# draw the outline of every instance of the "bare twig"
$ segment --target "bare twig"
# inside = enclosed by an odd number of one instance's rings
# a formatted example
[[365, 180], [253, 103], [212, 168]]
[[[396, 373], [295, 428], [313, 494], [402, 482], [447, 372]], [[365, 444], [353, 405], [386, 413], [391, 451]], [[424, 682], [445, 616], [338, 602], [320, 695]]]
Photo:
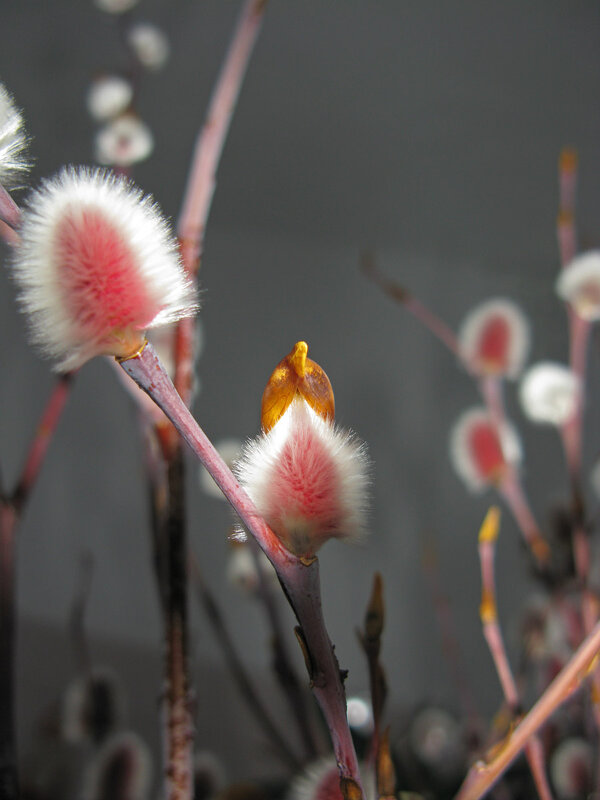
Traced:
[[499, 746], [495, 746], [489, 760], [476, 762], [471, 768], [454, 800], [477, 800], [487, 793], [532, 737], [562, 703], [574, 694], [583, 684], [589, 675], [590, 669], [595, 667], [600, 649], [600, 622], [587, 637], [533, 707]]
[[424, 305], [405, 288], [387, 278], [378, 268], [372, 253], [363, 253], [361, 257], [361, 265], [364, 273], [390, 297], [403, 306], [425, 326], [454, 356], [463, 361], [458, 341], [453, 331], [447, 326], [445, 322]]
[[[519, 713], [520, 707], [519, 695], [505, 649], [501, 630], [498, 622], [494, 571], [495, 551], [495, 543], [499, 532], [500, 514], [498, 507], [491, 507], [481, 527], [479, 535], [479, 552], [482, 581], [482, 594], [480, 613], [484, 634], [498, 674], [506, 702], [513, 717]], [[525, 753], [539, 796], [541, 800], [553, 800], [547, 777], [543, 749], [538, 737], [534, 735], [525, 745]]]
[[357, 630], [357, 636], [367, 658], [369, 671], [370, 687], [374, 726], [371, 744], [371, 752], [370, 756], [377, 769], [379, 762], [379, 754], [381, 731], [381, 719], [387, 691], [387, 684], [385, 674], [379, 659], [385, 616], [383, 596], [383, 582], [380, 573], [375, 573], [372, 590], [364, 620], [364, 631]]
[[200, 131], [196, 143], [177, 232], [181, 243], [181, 250], [184, 263], [190, 273], [195, 273], [202, 254], [204, 235], [216, 185], [216, 173], [239, 94], [267, 4], [266, 0], [246, 0], [243, 7], [225, 60], [211, 98], [204, 125]]

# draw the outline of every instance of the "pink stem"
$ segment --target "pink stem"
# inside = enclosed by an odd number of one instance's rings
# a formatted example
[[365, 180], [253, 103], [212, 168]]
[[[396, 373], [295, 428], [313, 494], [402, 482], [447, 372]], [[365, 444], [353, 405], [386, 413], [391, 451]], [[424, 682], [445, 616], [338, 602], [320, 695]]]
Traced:
[[562, 267], [566, 266], [574, 258], [577, 251], [575, 220], [575, 212], [577, 181], [577, 152], [570, 148], [564, 148], [560, 154], [558, 167], [559, 189], [559, 214], [557, 224], [557, 235]]
[[[495, 554], [495, 539], [482, 539], [479, 544], [479, 552], [482, 580], [482, 611], [483, 631], [491, 653], [506, 701], [513, 714], [517, 713], [520, 705], [519, 694], [506, 652], [502, 634], [497, 617], [496, 591], [494, 570]], [[543, 749], [537, 736], [533, 736], [525, 746], [525, 753], [539, 796], [543, 800], [553, 800], [546, 773]]]
[[361, 259], [362, 267], [366, 275], [394, 300], [404, 306], [455, 356], [462, 362], [469, 371], [469, 365], [463, 360], [458, 341], [453, 331], [447, 326], [445, 322], [403, 287], [386, 277], [378, 268], [372, 255], [366, 252]]
[[407, 294], [403, 302], [406, 308], [455, 356], [469, 369], [469, 367], [463, 359], [457, 339], [453, 331], [436, 315], [411, 294]]
[[498, 487], [498, 491], [509, 507], [534, 558], [540, 568], [544, 569], [547, 564], [550, 554], [549, 547], [542, 535], [524, 493], [516, 471], [509, 467], [503, 479]]
[[[196, 274], [203, 249], [204, 235], [216, 185], [216, 173], [235, 107], [253, 48], [260, 30], [267, 0], [246, 0], [243, 7], [210, 102], [205, 122], [197, 138], [178, 225], [180, 249], [185, 269], [192, 275]], [[193, 319], [185, 318], [178, 323], [176, 331], [175, 358], [175, 386], [186, 404], [190, 405], [192, 388], [194, 324]]]
[[569, 147], [565, 147], [561, 152], [559, 158], [559, 208], [563, 211], [574, 213], [575, 209], [577, 178], [577, 162], [578, 160], [577, 151]]
[[328, 724], [338, 765], [342, 790], [349, 793], [353, 783], [362, 792], [358, 765], [346, 716], [345, 696], [338, 665], [326, 631], [322, 615], [318, 574], [318, 560], [305, 562], [287, 551], [259, 514], [251, 500], [242, 488], [177, 393], [170, 379], [160, 363], [151, 345], [148, 342], [140, 354], [120, 362], [123, 368], [163, 411], [211, 475], [239, 516], [243, 524], [254, 537], [275, 568], [300, 624], [301, 636], [307, 651], [313, 690]]
[[11, 228], [14, 230], [19, 227], [21, 212], [19, 208], [10, 195], [0, 183], [0, 219]]
[[502, 747], [495, 751], [494, 757], [488, 762], [478, 761], [471, 768], [454, 800], [479, 800], [495, 783], [532, 737], [562, 703], [576, 691], [587, 677], [590, 667], [600, 652], [600, 625], [599, 623], [581, 645], [530, 711], [507, 737]]
[[560, 212], [557, 224], [557, 237], [561, 263], [563, 267], [570, 263], [575, 256], [577, 250], [575, 226], [572, 211]]
[[254, 45], [259, 32], [267, 0], [246, 0], [244, 5], [208, 109], [205, 123], [197, 139], [178, 228], [182, 254], [187, 269], [194, 273], [196, 264], [202, 253], [204, 232], [216, 184], [216, 172], [235, 106]]
[[575, 410], [572, 416], [563, 426], [563, 440], [565, 444], [567, 460], [572, 480], [575, 484], [579, 483], [581, 470], [582, 456], [582, 431], [585, 395], [587, 351], [591, 327], [589, 322], [580, 318], [573, 310], [568, 308], [570, 337], [570, 367], [579, 381], [580, 389]]
[[73, 373], [65, 373], [58, 378], [39, 423], [38, 427], [19, 480], [12, 498], [13, 503], [20, 509], [25, 502], [33, 484], [38, 475], [52, 437], [60, 419], [67, 399], [69, 395]]
[[506, 423], [506, 417], [504, 407], [502, 380], [493, 375], [481, 377], [478, 381], [479, 389], [486, 405], [491, 418], [499, 435], [500, 435], [503, 427]]
[[19, 236], [15, 230], [10, 226], [2, 220], [0, 218], [0, 238], [4, 240], [8, 245], [12, 246], [16, 245], [19, 241]]

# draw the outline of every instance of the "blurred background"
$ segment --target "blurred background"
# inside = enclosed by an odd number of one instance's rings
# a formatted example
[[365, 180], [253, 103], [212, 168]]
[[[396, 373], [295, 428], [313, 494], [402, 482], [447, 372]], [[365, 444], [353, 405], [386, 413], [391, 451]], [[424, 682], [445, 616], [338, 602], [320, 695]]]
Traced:
[[[360, 252], [369, 248], [386, 274], [408, 288], [455, 329], [472, 306], [492, 296], [511, 297], [531, 319], [531, 360], [567, 358], [565, 313], [552, 290], [559, 266], [555, 232], [558, 154], [568, 144], [579, 152], [578, 222], [582, 249], [600, 245], [600, 8], [594, 0], [482, 3], [478, 0], [270, 2], [223, 155], [201, 269], [203, 347], [194, 413], [212, 440], [250, 437], [258, 431], [261, 393], [272, 369], [299, 338], [309, 342], [309, 355], [325, 368], [334, 386], [338, 422], [366, 440], [374, 467], [369, 537], [359, 546], [330, 543], [320, 555], [325, 616], [351, 695], [368, 692], [367, 667], [356, 638], [376, 569], [384, 578], [387, 616], [383, 655], [390, 686], [388, 717], [398, 735], [405, 714], [426, 701], [458, 711], [460, 702], [443, 649], [432, 590], [423, 569], [424, 553], [435, 551], [441, 580], [437, 590], [450, 604], [466, 680], [483, 715], [491, 718], [502, 696], [480, 628], [477, 531], [494, 494], [469, 495], [447, 457], [449, 430], [461, 411], [479, 401], [473, 383], [430, 333], [366, 279], [359, 269]], [[158, 748], [157, 711], [160, 688], [161, 623], [151, 564], [148, 514], [138, 433], [132, 406], [109, 364], [98, 358], [81, 369], [27, 511], [18, 541], [19, 684], [18, 708], [21, 749], [28, 750], [40, 718], [76, 671], [67, 621], [80, 576], [81, 553], [93, 554], [94, 574], [86, 621], [95, 660], [113, 665], [128, 688], [131, 725]], [[86, 109], [86, 92], [95, 74], [125, 66], [116, 20], [86, 0], [1, 0], [0, 76], [24, 110], [34, 163], [31, 184], [67, 164], [93, 164], [95, 126]], [[192, 149], [241, 4], [227, 0], [140, 0], [134, 18], [158, 24], [170, 39], [170, 59], [161, 71], [143, 76], [137, 107], [156, 140], [152, 156], [134, 168], [135, 179], [176, 220]], [[263, 777], [279, 767], [237, 693], [206, 620], [192, 601], [192, 645], [199, 745], [217, 751], [232, 778]], [[269, 632], [262, 610], [227, 582], [229, 509], [201, 490], [196, 465], [189, 460], [189, 537], [252, 675], [282, 720], [286, 712], [269, 670]], [[0, 273], [0, 460], [6, 484], [15, 480], [53, 380], [49, 369], [30, 349], [6, 272]], [[558, 436], [523, 420], [511, 385], [506, 399], [525, 446], [524, 480], [541, 525], [569, 493]], [[518, 613], [532, 588], [516, 527], [506, 512], [497, 554], [500, 614], [511, 654], [518, 646]], [[593, 337], [585, 448], [588, 469], [599, 451], [597, 337]], [[291, 631], [293, 622], [282, 602], [291, 648], [305, 674]]]

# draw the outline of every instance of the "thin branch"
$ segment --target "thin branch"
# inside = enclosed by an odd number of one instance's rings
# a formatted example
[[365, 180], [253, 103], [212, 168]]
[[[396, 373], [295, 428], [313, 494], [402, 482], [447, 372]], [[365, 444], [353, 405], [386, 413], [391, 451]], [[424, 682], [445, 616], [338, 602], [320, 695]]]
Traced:
[[380, 573], [375, 573], [372, 590], [364, 620], [364, 631], [357, 630], [357, 636], [367, 658], [369, 672], [370, 690], [374, 725], [371, 743], [370, 759], [378, 768], [381, 734], [381, 722], [383, 709], [387, 692], [387, 684], [385, 674], [379, 659], [382, 633], [384, 628], [385, 614], [383, 596], [383, 582]]
[[62, 415], [63, 410], [70, 393], [74, 373], [65, 373], [59, 376], [45, 407], [27, 456], [22, 472], [12, 496], [12, 502], [20, 512], [26, 502], [32, 487], [37, 478], [47, 452], [48, 447]]
[[151, 346], [148, 342], [141, 352], [134, 357], [121, 361], [121, 366], [157, 404], [169, 418], [183, 438], [208, 471], [237, 513], [245, 527], [257, 541], [275, 568], [300, 625], [297, 634], [303, 648], [313, 691], [328, 724], [340, 775], [340, 784], [345, 800], [354, 800], [364, 796], [357, 760], [346, 716], [346, 705], [342, 677], [322, 616], [318, 564], [318, 559], [307, 561], [296, 557], [288, 551], [258, 513], [250, 498], [240, 485], [179, 396]]
[[21, 213], [20, 209], [11, 196], [0, 183], [0, 221], [1, 221], [14, 231], [18, 228], [21, 217]]
[[[204, 237], [216, 184], [216, 175], [220, 159], [249, 61], [260, 29], [268, 0], [246, 0], [241, 10], [233, 36], [210, 101], [204, 124], [197, 137], [177, 230], [184, 267], [190, 275], [195, 275], [198, 271], [204, 245]], [[175, 370], [174, 383], [180, 395], [189, 407], [191, 400], [193, 373], [194, 325], [192, 319], [186, 317], [176, 325], [174, 350]]]
[[470, 769], [455, 800], [477, 800], [487, 793], [521, 751], [525, 745], [561, 704], [571, 697], [581, 687], [588, 677], [591, 669], [595, 668], [600, 650], [600, 622], [587, 637], [530, 711], [499, 746], [495, 746], [488, 761], [478, 761]]
[[168, 508], [164, 528], [164, 536], [159, 537], [165, 548], [158, 553], [165, 582], [162, 593], [164, 598], [163, 611], [166, 649], [165, 658], [165, 694], [163, 707], [165, 742], [165, 800], [193, 800], [193, 722], [189, 692], [187, 570], [187, 542], [185, 514], [185, 482], [183, 453], [179, 451], [167, 464]]
[[[498, 621], [494, 570], [495, 546], [499, 529], [500, 515], [499, 508], [491, 507], [481, 527], [479, 535], [479, 553], [482, 582], [482, 594], [480, 613], [484, 633], [501, 684], [505, 699], [513, 718], [519, 713], [520, 707], [519, 694], [507, 656], [501, 631]], [[543, 749], [538, 736], [533, 736], [525, 745], [525, 753], [539, 796], [543, 800], [553, 800], [547, 777]]]
[[318, 755], [318, 747], [315, 740], [308, 713], [305, 692], [299, 682], [289, 654], [276, 598], [267, 576], [259, 561], [260, 550], [254, 539], [250, 537], [248, 544], [251, 554], [254, 559], [258, 578], [258, 591], [271, 629], [273, 657], [272, 661], [274, 672], [289, 706], [292, 715], [296, 722], [308, 759], [316, 759]]
[[387, 278], [378, 268], [372, 254], [364, 253], [361, 257], [361, 264], [363, 272], [390, 297], [398, 303], [402, 305], [411, 313], [457, 358], [468, 367], [461, 354], [458, 340], [454, 333], [445, 322], [424, 305], [407, 290], [403, 287]]
[[235, 107], [267, 4], [266, 0], [246, 0], [243, 7], [207, 111], [205, 123], [198, 136], [196, 143], [177, 232], [181, 243], [182, 256], [187, 270], [194, 275], [202, 254], [204, 234], [216, 185], [216, 173]]
[[[457, 338], [450, 328], [438, 317], [402, 287], [386, 278], [379, 270], [372, 255], [364, 254], [361, 260], [362, 269], [383, 291], [405, 307], [457, 358], [476, 383], [496, 428], [500, 432], [505, 420], [505, 415], [500, 382], [494, 377], [480, 377], [474, 373], [471, 364], [464, 358]], [[515, 471], [511, 470], [507, 478], [499, 490], [513, 512], [523, 535], [540, 569], [544, 569], [549, 556], [549, 548], [542, 535], [527, 500], [524, 489]]]

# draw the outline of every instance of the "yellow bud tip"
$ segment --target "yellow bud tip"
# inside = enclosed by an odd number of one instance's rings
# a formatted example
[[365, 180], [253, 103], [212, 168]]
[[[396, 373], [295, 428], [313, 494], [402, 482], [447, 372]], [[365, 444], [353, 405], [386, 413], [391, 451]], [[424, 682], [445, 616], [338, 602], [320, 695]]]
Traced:
[[308, 349], [307, 343], [303, 341], [299, 341], [294, 346], [289, 356], [289, 361], [299, 378], [304, 378], [306, 371], [306, 364]]
[[567, 147], [562, 149], [559, 158], [559, 168], [561, 172], [573, 172], [577, 169], [578, 163], [578, 152], [573, 148]]
[[306, 401], [317, 414], [325, 419], [333, 421], [335, 410], [334, 396], [329, 379], [320, 366], [307, 357], [308, 346], [304, 340], [296, 343], [290, 353], [277, 365], [265, 387], [262, 400], [261, 419], [263, 429], [266, 433], [275, 425], [295, 398], [299, 397]]
[[479, 543], [491, 542], [495, 542], [498, 536], [500, 523], [501, 513], [499, 507], [493, 505], [488, 511], [480, 529], [479, 536]]

